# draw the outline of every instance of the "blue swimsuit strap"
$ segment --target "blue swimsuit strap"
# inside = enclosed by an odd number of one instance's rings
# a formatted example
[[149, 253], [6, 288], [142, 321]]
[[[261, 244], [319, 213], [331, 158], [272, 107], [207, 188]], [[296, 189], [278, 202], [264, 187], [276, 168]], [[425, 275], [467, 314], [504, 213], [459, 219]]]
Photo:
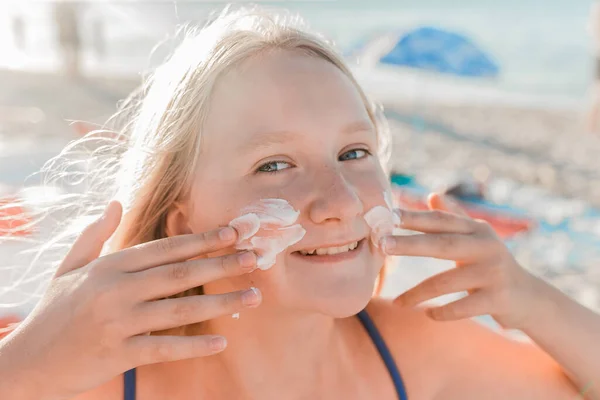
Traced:
[[134, 368], [129, 370], [124, 373], [124, 400], [136, 400], [136, 369]]
[[372, 320], [366, 311], [367, 310], [361, 310], [357, 315], [357, 316], [371, 338], [377, 349], [393, 381], [399, 400], [407, 400], [407, 395], [405, 387], [399, 371], [395, 362], [383, 338]]
[[[375, 325], [365, 310], [362, 310], [357, 316], [369, 335], [376, 347], [393, 381], [399, 400], [407, 400], [407, 396], [403, 381], [391, 354]], [[136, 400], [136, 368], [124, 372], [124, 400]]]

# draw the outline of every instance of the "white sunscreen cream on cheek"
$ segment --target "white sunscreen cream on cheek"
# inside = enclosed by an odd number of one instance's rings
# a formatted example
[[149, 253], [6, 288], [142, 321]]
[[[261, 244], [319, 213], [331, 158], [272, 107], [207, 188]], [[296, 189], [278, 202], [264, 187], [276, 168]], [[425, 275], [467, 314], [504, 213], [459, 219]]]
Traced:
[[239, 237], [235, 249], [244, 250], [252, 250], [256, 252], [258, 269], [266, 270], [275, 264], [276, 256], [290, 246], [300, 241], [306, 232], [300, 224], [295, 224], [299, 214], [285, 199], [262, 199], [257, 202], [243, 209], [240, 217], [236, 218], [229, 223], [238, 231]]
[[231, 221], [229, 225], [235, 229], [238, 233], [238, 238], [237, 242], [238, 244], [247, 240], [256, 234], [260, 228], [260, 220], [257, 214], [253, 213], [249, 213], [241, 216]]
[[364, 216], [367, 223], [371, 229], [371, 233], [370, 237], [373, 244], [378, 248], [380, 247], [381, 238], [393, 234], [394, 230], [400, 223], [400, 217], [393, 210], [393, 204], [392, 197], [389, 191], [385, 191], [383, 195], [386, 206], [376, 206], [369, 210]]

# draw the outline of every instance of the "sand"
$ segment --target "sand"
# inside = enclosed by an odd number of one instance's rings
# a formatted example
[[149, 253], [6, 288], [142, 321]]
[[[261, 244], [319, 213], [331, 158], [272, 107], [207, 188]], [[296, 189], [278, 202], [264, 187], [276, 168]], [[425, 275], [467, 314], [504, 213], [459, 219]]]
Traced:
[[[394, 135], [394, 149], [393, 166], [396, 170], [417, 172], [423, 169], [454, 170], [464, 170], [480, 176], [501, 176], [526, 184], [540, 187], [565, 197], [574, 197], [600, 206], [600, 136], [583, 132], [581, 111], [573, 110], [548, 110], [533, 108], [498, 106], [443, 106], [429, 105], [416, 111], [431, 126], [420, 128], [418, 117], [411, 126], [410, 119], [399, 122], [392, 120], [391, 124]], [[407, 117], [416, 110], [412, 105], [394, 104], [390, 108]]]

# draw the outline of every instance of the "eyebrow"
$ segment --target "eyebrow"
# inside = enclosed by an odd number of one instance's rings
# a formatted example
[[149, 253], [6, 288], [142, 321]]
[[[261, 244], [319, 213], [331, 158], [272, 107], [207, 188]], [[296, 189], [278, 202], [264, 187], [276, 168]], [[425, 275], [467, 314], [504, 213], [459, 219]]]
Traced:
[[[267, 148], [274, 145], [288, 143], [293, 141], [299, 136], [298, 132], [283, 130], [278, 131], [258, 132], [252, 135], [250, 139], [242, 145], [240, 146], [239, 151], [244, 152]], [[351, 123], [342, 128], [340, 132], [344, 134], [349, 134], [366, 131], [369, 132], [374, 132], [374, 126], [370, 121], [360, 120]]]

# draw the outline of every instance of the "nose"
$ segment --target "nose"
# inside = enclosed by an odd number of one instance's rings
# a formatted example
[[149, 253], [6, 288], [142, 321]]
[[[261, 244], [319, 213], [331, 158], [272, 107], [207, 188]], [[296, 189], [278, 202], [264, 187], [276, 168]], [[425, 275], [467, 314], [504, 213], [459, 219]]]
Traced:
[[319, 224], [330, 222], [343, 222], [348, 221], [363, 214], [363, 205], [354, 187], [345, 179], [343, 175], [334, 169], [325, 171], [319, 171], [312, 186], [313, 193], [312, 200], [309, 205], [309, 216], [312, 222]]

